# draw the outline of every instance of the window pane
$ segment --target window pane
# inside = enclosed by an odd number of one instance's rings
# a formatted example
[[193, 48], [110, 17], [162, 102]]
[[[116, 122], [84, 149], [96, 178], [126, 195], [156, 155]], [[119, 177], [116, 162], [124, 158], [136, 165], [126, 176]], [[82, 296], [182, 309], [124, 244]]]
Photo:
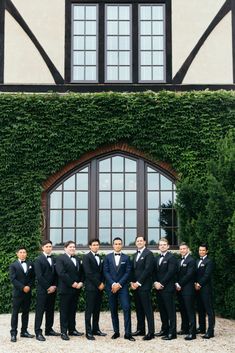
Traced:
[[88, 174], [83, 173], [85, 174], [78, 173], [77, 176], [77, 190], [88, 190]]
[[124, 169], [124, 158], [119, 156], [117, 156], [112, 158], [112, 171], [115, 172], [122, 172]]
[[159, 208], [159, 193], [157, 192], [148, 192], [148, 208]]
[[62, 193], [60, 192], [53, 192], [52, 194], [51, 192], [50, 199], [50, 207], [53, 208], [61, 208], [62, 206]]
[[74, 80], [81, 81], [85, 80], [84, 79], [84, 67], [74, 67], [73, 70], [73, 76]]
[[130, 25], [129, 21], [119, 21], [119, 35], [130, 35]]
[[73, 59], [74, 65], [84, 65], [85, 61], [84, 55], [84, 51], [75, 51], [74, 53], [74, 57]]
[[173, 244], [177, 244], [177, 240], [176, 229], [168, 228], [164, 228], [166, 229], [161, 228], [161, 237], [166, 237], [168, 240], [170, 245]]
[[162, 175], [161, 176], [161, 189], [164, 190], [172, 190], [172, 181]]
[[110, 35], [117, 35], [118, 33], [118, 22], [116, 21], [107, 21], [107, 34]]
[[62, 211], [52, 210], [50, 212], [50, 227], [61, 227], [62, 225]]
[[158, 228], [149, 228], [148, 231], [148, 244], [151, 245], [156, 245], [158, 242], [160, 238], [160, 229]]
[[63, 187], [64, 185], [64, 190], [74, 190], [75, 188], [75, 177], [74, 175], [72, 176], [64, 182]]
[[99, 208], [110, 209], [111, 207], [111, 193], [109, 192], [99, 192]]
[[127, 246], [134, 245], [135, 243], [135, 238], [137, 234], [137, 229], [135, 228], [131, 228], [133, 229], [126, 229], [125, 232], [125, 246]]
[[163, 50], [163, 37], [161, 36], [156, 36], [152, 37], [153, 39], [153, 48], [151, 49], [156, 50]]
[[108, 36], [107, 39], [107, 50], [118, 50], [118, 37], [116, 36]]
[[151, 18], [151, 6], [140, 6], [140, 19], [143, 20], [150, 20]]
[[152, 47], [151, 36], [141, 36], [140, 43], [140, 49], [143, 50], [152, 50]]
[[157, 173], [148, 173], [148, 190], [159, 190], [159, 174]]
[[141, 67], [141, 80], [146, 81], [151, 80], [152, 78], [151, 72], [152, 74], [151, 66], [147, 66], [145, 67]]
[[85, 39], [86, 50], [96, 50], [96, 37], [94, 36], [86, 36]]
[[163, 33], [163, 22], [161, 21], [156, 21], [152, 22], [153, 35], [163, 35], [164, 31]]
[[100, 174], [99, 177], [99, 189], [102, 190], [110, 190], [111, 187], [110, 182], [110, 174]]
[[62, 190], [62, 184], [60, 185], [56, 188], [56, 191], [58, 191]]
[[111, 233], [110, 229], [104, 229], [100, 228], [99, 231], [99, 238], [101, 245], [107, 245], [111, 244]]
[[124, 186], [123, 179], [123, 174], [112, 174], [112, 189], [115, 190], [123, 190]]
[[110, 227], [111, 223], [110, 222], [110, 211], [106, 211], [100, 210], [99, 213], [99, 227]]
[[86, 57], [86, 65], [96, 65], [96, 52], [94, 51], [88, 51], [90, 52], [86, 52], [85, 59]]
[[161, 206], [162, 208], [164, 204], [166, 206], [168, 207], [172, 207], [172, 192], [161, 192]]
[[110, 81], [114, 81], [118, 80], [118, 68], [113, 66], [112, 67], [108, 66], [107, 69], [107, 80]]
[[141, 35], [150, 35], [152, 34], [151, 29], [151, 21], [142, 21], [141, 23], [141, 27], [140, 31]]
[[110, 20], [117, 20], [118, 18], [118, 7], [116, 6], [107, 6], [107, 19]]
[[76, 243], [79, 247], [79, 245], [86, 246], [88, 243], [88, 229], [77, 229], [76, 232]]
[[161, 82], [164, 78], [164, 76], [163, 67], [153, 67], [153, 80], [161, 80]]
[[125, 171], [128, 172], [136, 172], [136, 161], [126, 158], [125, 159]]
[[82, 210], [80, 210], [76, 212], [76, 226], [79, 227], [88, 227], [88, 211]]
[[111, 51], [107, 52], [107, 65], [118, 65], [118, 52], [116, 51], [109, 52]]
[[152, 62], [151, 57], [151, 51], [144, 51], [146, 52], [141, 52], [141, 65], [151, 65]]
[[137, 225], [137, 212], [133, 210], [134, 211], [128, 211], [130, 210], [126, 211], [125, 212], [125, 226], [128, 227], [136, 227]]
[[120, 52], [119, 55], [119, 65], [130, 65], [130, 52], [126, 51], [127, 52]]
[[63, 207], [66, 208], [75, 208], [75, 192], [64, 192], [64, 200], [63, 200], [64, 202]]
[[155, 20], [162, 20], [163, 18], [163, 6], [152, 6], [152, 19]]
[[124, 36], [123, 37], [119, 37], [119, 50], [130, 50], [130, 37]]
[[137, 208], [136, 196], [136, 192], [126, 192], [125, 195], [125, 208]]
[[125, 189], [128, 190], [136, 190], [137, 186], [136, 185], [136, 174], [125, 174]]
[[120, 237], [122, 240], [124, 236], [124, 229], [120, 228], [113, 228], [112, 231], [112, 242], [115, 237]]
[[64, 243], [70, 240], [75, 241], [75, 229], [64, 229], [63, 232], [63, 241]]
[[130, 18], [130, 6], [119, 6], [119, 20], [129, 20]]
[[148, 213], [148, 227], [159, 227], [160, 224], [159, 219], [159, 211], [155, 210], [149, 210]]
[[86, 67], [85, 70], [85, 80], [90, 81], [96, 81], [96, 66], [89, 66], [91, 67]]
[[85, 27], [86, 31], [86, 35], [95, 35], [96, 33], [96, 21], [88, 21], [90, 22], [86, 22], [86, 26]]
[[63, 226], [66, 227], [75, 227], [75, 211], [64, 210], [63, 213]]
[[96, 6], [86, 6], [86, 20], [96, 20]]
[[168, 208], [162, 208], [160, 211], [160, 225], [163, 227], [172, 227], [172, 223], [173, 211], [170, 207], [170, 209]]
[[83, 21], [74, 21], [74, 26], [73, 30], [74, 35], [84, 35], [85, 31], [85, 22]]
[[62, 235], [61, 229], [50, 229], [50, 239], [54, 245], [54, 246], [59, 245], [61, 245], [61, 241]]
[[109, 158], [106, 159], [99, 162], [99, 171], [102, 172], [110, 172], [111, 168], [111, 159]]
[[82, 36], [75, 36], [74, 39], [74, 50], [84, 50], [84, 37]]
[[112, 210], [112, 226], [115, 227], [124, 227], [124, 212], [122, 211], [118, 211], [114, 210], [113, 212]]
[[87, 209], [88, 207], [88, 192], [77, 192], [77, 201], [76, 199], [77, 204], [76, 207], [78, 208]]
[[130, 79], [130, 67], [119, 67], [119, 80], [124, 81], [129, 81]]
[[80, 6], [76, 6], [76, 4], [73, 8], [74, 12], [74, 19], [76, 20], [80, 20], [84, 19], [84, 12], [85, 14], [84, 6], [78, 5]]
[[163, 65], [163, 52], [159, 52], [155, 51], [154, 53], [153, 51], [153, 65]]
[[112, 192], [112, 208], [124, 208], [124, 196], [123, 192]]

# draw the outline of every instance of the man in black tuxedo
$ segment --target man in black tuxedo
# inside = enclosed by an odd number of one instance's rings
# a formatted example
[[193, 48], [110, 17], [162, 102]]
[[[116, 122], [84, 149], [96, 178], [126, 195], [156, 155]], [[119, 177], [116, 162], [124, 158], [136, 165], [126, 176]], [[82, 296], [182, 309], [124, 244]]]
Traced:
[[[137, 331], [132, 334], [133, 336], [144, 335], [143, 340], [150, 340], [154, 338], [154, 318], [152, 305], [151, 298], [151, 291], [153, 283], [154, 256], [150, 250], [146, 248], [146, 239], [142, 236], [137, 236], [135, 242], [137, 247], [137, 251], [133, 259], [133, 266], [131, 287], [134, 292], [134, 297], [136, 309], [137, 321]], [[145, 335], [145, 316], [147, 319], [148, 329], [148, 333]]]
[[169, 250], [169, 246], [167, 238], [160, 238], [159, 243], [160, 255], [155, 258], [154, 282], [154, 286], [156, 290], [157, 300], [159, 308], [162, 325], [160, 332], [154, 335], [158, 337], [162, 336], [162, 340], [171, 340], [176, 338], [176, 319], [175, 296], [175, 278], [177, 270], [177, 262], [176, 258]]
[[65, 243], [64, 246], [65, 253], [58, 256], [56, 263], [56, 269], [58, 276], [58, 289], [60, 301], [60, 315], [61, 337], [64, 340], [69, 340], [68, 334], [71, 336], [80, 336], [84, 335], [76, 330], [76, 313], [77, 307], [80, 291], [83, 285], [83, 279], [84, 275], [83, 272], [80, 258], [77, 256], [75, 256], [76, 247], [75, 242], [70, 240]]
[[10, 330], [11, 338], [11, 342], [16, 342], [18, 322], [18, 315], [20, 310], [22, 310], [22, 318], [21, 337], [32, 338], [35, 336], [30, 334], [27, 330], [28, 327], [29, 313], [31, 301], [31, 289], [33, 285], [34, 281], [34, 274], [33, 263], [29, 261], [26, 261], [27, 255], [26, 248], [23, 246], [18, 248], [16, 254], [18, 259], [10, 265], [9, 270], [10, 279], [13, 285], [13, 300], [11, 322], [11, 332]]
[[45, 313], [45, 335], [50, 336], [57, 336], [61, 335], [53, 330], [54, 316], [54, 309], [56, 296], [57, 284], [57, 276], [55, 267], [56, 263], [55, 258], [51, 255], [52, 249], [52, 242], [49, 240], [44, 240], [42, 243], [42, 254], [35, 260], [34, 265], [36, 280], [36, 300], [35, 321], [34, 330], [35, 328], [36, 339], [39, 341], [46, 341], [45, 337], [42, 335], [42, 331], [41, 327], [44, 311]]
[[181, 326], [181, 330], [177, 333], [182, 335], [186, 334], [185, 340], [192, 340], [196, 338], [196, 320], [194, 307], [195, 303], [195, 292], [194, 287], [196, 267], [196, 263], [194, 259], [190, 254], [188, 245], [185, 243], [181, 243], [179, 248], [181, 256], [178, 262], [178, 268], [176, 288], [178, 294], [179, 306], [182, 321]]
[[112, 321], [114, 332], [112, 339], [117, 339], [120, 335], [119, 327], [118, 308], [118, 302], [119, 300], [124, 314], [124, 323], [125, 333], [124, 338], [131, 341], [135, 341], [131, 334], [131, 313], [129, 292], [128, 287], [131, 270], [131, 265], [129, 257], [121, 252], [122, 248], [122, 239], [118, 237], [113, 239], [113, 247], [114, 251], [106, 256], [104, 260], [104, 275], [106, 279], [106, 288], [108, 296], [111, 313]]
[[[204, 333], [203, 338], [208, 339], [214, 336], [215, 316], [213, 307], [212, 284], [213, 263], [207, 256], [208, 252], [208, 248], [206, 244], [199, 245], [199, 253], [200, 259], [197, 260], [196, 267], [197, 267], [196, 274], [196, 280], [195, 285], [197, 304], [198, 308], [199, 324], [199, 328], [197, 329], [197, 333]], [[208, 328], [206, 332], [206, 313], [208, 316]]]
[[[83, 257], [83, 267], [85, 278], [85, 284], [86, 302], [85, 315], [86, 337], [89, 340], [95, 340], [94, 335], [101, 336], [106, 336], [106, 334], [102, 332], [99, 327], [99, 321], [100, 311], [102, 299], [102, 294], [104, 289], [104, 285], [103, 266], [101, 259], [98, 253], [100, 245], [99, 239], [91, 239], [89, 243], [90, 252]], [[93, 318], [91, 326], [91, 317]]]

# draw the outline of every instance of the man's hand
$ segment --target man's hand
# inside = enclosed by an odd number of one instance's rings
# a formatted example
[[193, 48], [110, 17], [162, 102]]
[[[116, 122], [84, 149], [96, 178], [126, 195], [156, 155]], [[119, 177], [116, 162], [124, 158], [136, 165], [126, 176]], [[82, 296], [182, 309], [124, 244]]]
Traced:
[[51, 286], [47, 289], [47, 293], [50, 294], [54, 293], [56, 290], [56, 286]]
[[114, 283], [112, 286], [111, 291], [114, 295], [117, 291], [118, 293], [118, 289], [119, 291], [122, 287], [119, 283]]
[[98, 288], [100, 291], [104, 290], [104, 283], [101, 283], [98, 287]]
[[201, 289], [201, 285], [198, 283], [196, 283], [194, 284], [195, 290], [199, 291]]
[[131, 287], [134, 291], [135, 290], [139, 287], [139, 284], [136, 282], [131, 282]]
[[181, 286], [177, 283], [175, 283], [176, 290], [179, 292], [180, 290], [181, 292]]
[[155, 289], [157, 290], [161, 290], [165, 287], [159, 282], [155, 282], [154, 285]]
[[30, 292], [30, 287], [29, 286], [26, 286], [23, 288], [23, 292], [26, 293]]

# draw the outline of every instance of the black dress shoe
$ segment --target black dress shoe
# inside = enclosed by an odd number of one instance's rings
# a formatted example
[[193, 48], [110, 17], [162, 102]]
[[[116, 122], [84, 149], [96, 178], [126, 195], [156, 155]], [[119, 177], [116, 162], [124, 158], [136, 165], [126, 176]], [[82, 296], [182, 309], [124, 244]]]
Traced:
[[213, 338], [214, 337], [214, 333], [211, 333], [211, 334], [207, 332], [206, 334], [202, 336], [202, 338], [207, 339]]
[[85, 334], [80, 332], [79, 332], [75, 329], [74, 331], [70, 331], [69, 334], [71, 336], [82, 336]]
[[86, 338], [89, 340], [95, 340], [95, 337], [91, 334], [86, 334]]
[[23, 332], [19, 335], [22, 337], [27, 338], [34, 338], [35, 336], [31, 334], [27, 331]]
[[195, 335], [191, 334], [189, 334], [183, 339], [187, 340], [191, 340], [196, 339], [196, 335], [194, 334]]
[[189, 332], [188, 332], [184, 330], [181, 330], [176, 333], [179, 335], [188, 335]]
[[155, 332], [155, 337], [167, 336], [167, 332], [166, 332], [162, 330], [160, 332], [156, 333]]
[[129, 335], [124, 335], [124, 339], [126, 339], [130, 341], [135, 341], [135, 338], [133, 336]]
[[69, 341], [67, 340], [71, 340], [70, 339], [66, 333], [62, 333], [61, 335], [61, 339], [64, 340]]
[[37, 334], [36, 336], [36, 340], [40, 341], [44, 341], [47, 339], [41, 334]]
[[145, 336], [145, 332], [141, 330], [138, 330], [134, 332], [130, 335], [135, 336]]
[[199, 333], [204, 334], [205, 334], [205, 330], [203, 330], [199, 328], [196, 329], [196, 334], [201, 334]]
[[56, 333], [53, 329], [49, 331], [46, 331], [45, 334], [47, 336], [60, 336], [61, 334], [57, 332]]
[[146, 340], [151, 340], [155, 338], [154, 334], [148, 334], [146, 335], [141, 339]]
[[175, 335], [171, 334], [169, 334], [167, 335], [163, 337], [162, 336], [162, 340], [170, 340], [175, 339], [178, 337], [174, 334]]
[[114, 333], [111, 338], [112, 339], [116, 339], [120, 337], [120, 333]]
[[10, 341], [12, 342], [16, 342], [17, 341], [16, 336], [17, 335], [11, 335], [11, 337]]
[[93, 332], [93, 335], [102, 336], [103, 337], [107, 335], [107, 334], [102, 332], [99, 330], [95, 332]]

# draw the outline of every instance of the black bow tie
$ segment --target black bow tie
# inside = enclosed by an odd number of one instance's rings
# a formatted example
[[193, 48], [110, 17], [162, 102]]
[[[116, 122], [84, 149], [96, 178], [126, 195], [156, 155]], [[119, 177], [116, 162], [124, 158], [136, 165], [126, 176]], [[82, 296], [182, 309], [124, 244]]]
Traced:
[[99, 254], [95, 254], [93, 255], [99, 257]]
[[26, 263], [26, 261], [21, 261], [21, 264]]
[[140, 249], [139, 251], [138, 249], [137, 253], [141, 253]]
[[71, 255], [71, 258], [75, 258], [75, 256], [73, 255]]
[[120, 256], [122, 254], [118, 253], [115, 253], [115, 256]]
[[162, 255], [161, 253], [161, 257], [164, 257], [163, 253]]
[[203, 257], [200, 257], [200, 260], [203, 260]]
[[51, 258], [51, 255], [47, 255], [47, 258]]
[[186, 258], [184, 257], [180, 258], [183, 260]]

